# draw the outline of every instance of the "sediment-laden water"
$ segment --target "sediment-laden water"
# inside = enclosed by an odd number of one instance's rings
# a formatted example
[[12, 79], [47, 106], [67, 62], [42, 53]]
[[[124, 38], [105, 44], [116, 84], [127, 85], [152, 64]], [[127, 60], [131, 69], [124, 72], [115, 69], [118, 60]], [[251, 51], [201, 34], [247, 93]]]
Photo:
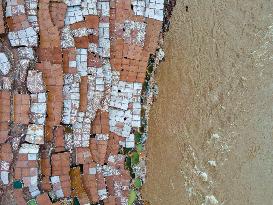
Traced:
[[157, 76], [160, 91], [158, 98], [151, 110], [149, 136], [147, 149], [148, 159], [148, 171], [147, 182], [144, 186], [143, 193], [145, 199], [151, 202], [151, 205], [167, 204], [178, 205], [220, 204], [231, 205], [268, 205], [273, 204], [273, 139], [272, 135], [273, 125], [273, 24], [273, 2], [266, 0], [256, 1], [252, 0], [194, 1], [178, 0], [172, 19], [170, 31], [166, 34], [165, 43], [166, 60], [160, 66]]

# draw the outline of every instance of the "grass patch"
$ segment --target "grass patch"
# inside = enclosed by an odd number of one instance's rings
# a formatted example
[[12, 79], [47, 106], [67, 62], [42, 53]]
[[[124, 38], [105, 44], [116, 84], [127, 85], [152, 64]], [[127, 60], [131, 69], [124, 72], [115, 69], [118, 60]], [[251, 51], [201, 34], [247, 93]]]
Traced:
[[139, 153], [137, 152], [133, 152], [131, 158], [131, 164], [133, 165], [137, 165], [139, 162]]
[[135, 135], [135, 142], [136, 144], [140, 144], [142, 139], [142, 134], [138, 132], [136, 132]]
[[143, 151], [143, 145], [141, 144], [137, 144], [136, 147], [137, 152], [140, 153]]
[[137, 195], [136, 191], [132, 189], [129, 194], [128, 201], [128, 205], [133, 205], [136, 199], [137, 199]]
[[136, 189], [140, 189], [142, 186], [142, 182], [140, 178], [136, 178], [134, 182], [134, 185]]

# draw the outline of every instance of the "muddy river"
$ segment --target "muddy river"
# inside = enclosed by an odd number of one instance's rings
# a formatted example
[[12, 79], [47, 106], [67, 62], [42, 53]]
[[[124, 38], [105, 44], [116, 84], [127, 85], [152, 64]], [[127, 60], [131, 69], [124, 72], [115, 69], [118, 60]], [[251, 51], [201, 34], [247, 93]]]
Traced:
[[149, 201], [152, 205], [208, 205], [212, 204], [237, 205], [273, 205], [273, 197], [273, 76], [273, 0], [225, 0], [221, 1], [209, 0], [202, 1], [190, 0], [177, 0], [177, 4], [172, 18], [170, 31], [166, 34], [165, 43], [166, 60], [160, 65], [157, 76], [160, 91], [158, 98], [153, 106], [150, 117], [149, 137], [147, 145], [148, 165], [147, 181], [143, 188], [144, 199]]

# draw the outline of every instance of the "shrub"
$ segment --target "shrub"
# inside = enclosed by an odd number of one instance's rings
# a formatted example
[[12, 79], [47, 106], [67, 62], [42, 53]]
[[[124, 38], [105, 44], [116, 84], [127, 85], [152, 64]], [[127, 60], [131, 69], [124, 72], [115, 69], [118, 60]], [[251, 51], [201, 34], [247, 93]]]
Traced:
[[134, 165], [138, 164], [139, 162], [139, 156], [138, 152], [133, 152], [131, 158], [131, 164]]
[[135, 135], [135, 142], [136, 144], [140, 144], [142, 139], [142, 134], [138, 132], [136, 132]]
[[135, 188], [140, 189], [142, 185], [142, 182], [140, 178], [136, 178], [134, 182], [134, 184]]

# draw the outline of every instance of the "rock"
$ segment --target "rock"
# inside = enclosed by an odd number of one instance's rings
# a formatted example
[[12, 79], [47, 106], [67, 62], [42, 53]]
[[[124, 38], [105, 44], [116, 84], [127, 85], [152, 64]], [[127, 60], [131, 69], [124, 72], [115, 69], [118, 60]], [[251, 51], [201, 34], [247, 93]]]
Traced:
[[205, 204], [203, 205], [215, 205], [219, 204], [218, 200], [216, 199], [214, 195], [209, 195], [205, 197]]
[[204, 182], [208, 181], [208, 177], [207, 173], [203, 172], [200, 172], [199, 175], [203, 182], [204, 180]]
[[216, 167], [216, 161], [212, 160], [209, 160], [208, 163], [210, 166]]
[[220, 139], [220, 138], [219, 134], [215, 133], [211, 135], [211, 139], [216, 140]]
[[162, 61], [165, 56], [165, 54], [162, 48], [161, 48], [158, 50], [157, 57], [159, 60], [160, 61]]

